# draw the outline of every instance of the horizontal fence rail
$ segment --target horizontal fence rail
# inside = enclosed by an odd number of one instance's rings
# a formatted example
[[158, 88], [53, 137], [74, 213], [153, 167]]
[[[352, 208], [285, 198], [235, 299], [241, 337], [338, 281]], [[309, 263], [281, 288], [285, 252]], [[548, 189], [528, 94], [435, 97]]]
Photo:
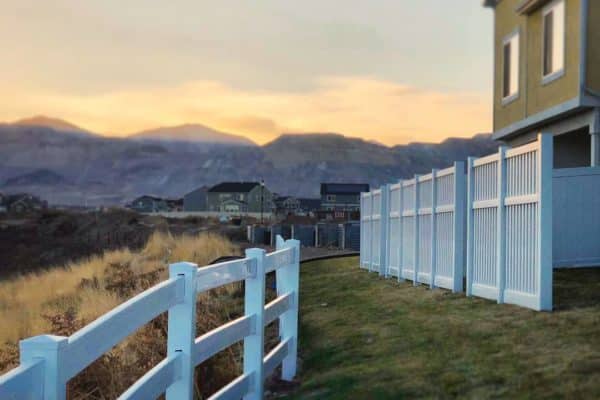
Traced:
[[[154, 399], [166, 393], [166, 400], [193, 399], [194, 368], [220, 351], [240, 341], [244, 342], [243, 374], [213, 395], [210, 399], [260, 399], [263, 395], [264, 379], [281, 364], [283, 380], [291, 380], [296, 375], [299, 290], [299, 241], [293, 240], [285, 241], [278, 235], [275, 252], [268, 254], [262, 249], [248, 249], [245, 258], [231, 260], [201, 268], [194, 264], [183, 262], [170, 265], [170, 278], [127, 301], [69, 337], [42, 335], [20, 341], [21, 365], [0, 377], [0, 399], [59, 400], [65, 399], [67, 382], [95, 360], [142, 326], [163, 312], [168, 311], [168, 324], [167, 357], [149, 371], [118, 398], [121, 399]], [[196, 305], [198, 293], [241, 280], [245, 281], [245, 308], [243, 316], [196, 338]], [[279, 323], [280, 343], [268, 354], [264, 355], [264, 326], [278, 319]], [[277, 298], [265, 306], [265, 274], [275, 270]]]

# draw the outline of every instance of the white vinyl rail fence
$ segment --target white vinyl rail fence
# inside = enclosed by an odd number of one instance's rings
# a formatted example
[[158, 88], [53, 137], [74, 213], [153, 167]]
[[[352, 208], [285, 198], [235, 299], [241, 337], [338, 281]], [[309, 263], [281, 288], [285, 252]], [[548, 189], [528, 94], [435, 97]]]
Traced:
[[435, 170], [426, 175], [418, 176], [410, 180], [402, 180], [393, 185], [385, 185], [380, 189], [362, 194], [361, 213], [361, 254], [361, 266], [372, 271], [377, 271], [382, 275], [412, 280], [414, 284], [425, 283], [433, 287], [437, 286], [456, 291], [462, 291], [463, 282], [465, 215], [465, 197], [466, 177], [464, 171], [464, 163], [457, 163], [452, 167], [439, 171]]
[[[200, 268], [195, 264], [183, 262], [170, 265], [170, 278], [124, 303], [69, 337], [43, 335], [20, 341], [20, 366], [0, 377], [0, 400], [60, 400], [65, 399], [67, 382], [95, 360], [146, 323], [168, 310], [168, 332], [167, 357], [148, 372], [123, 394], [120, 399], [153, 400], [165, 392], [167, 400], [191, 400], [193, 396], [194, 367], [224, 349], [243, 339], [243, 374], [211, 397], [211, 399], [260, 399], [263, 395], [264, 379], [281, 363], [283, 380], [291, 380], [296, 372], [298, 317], [299, 262], [299, 242], [295, 240], [284, 241], [278, 236], [276, 251], [267, 255], [263, 249], [248, 249], [245, 258]], [[245, 280], [245, 315], [196, 338], [196, 298], [199, 293], [240, 280]], [[268, 355], [264, 356], [264, 326], [278, 319], [281, 341]], [[265, 275], [274, 270], [276, 274], [277, 298], [265, 306]]]
[[537, 141], [511, 150], [501, 146], [498, 153], [482, 158], [468, 160], [468, 205], [467, 294], [495, 300], [499, 303], [510, 303], [538, 310], [552, 310], [552, 195], [553, 173], [553, 136], [540, 134]]

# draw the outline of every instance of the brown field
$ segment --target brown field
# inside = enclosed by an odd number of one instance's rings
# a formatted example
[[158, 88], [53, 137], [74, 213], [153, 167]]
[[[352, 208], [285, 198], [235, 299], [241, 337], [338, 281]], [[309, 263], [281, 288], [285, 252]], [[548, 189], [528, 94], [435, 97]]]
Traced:
[[[0, 283], [0, 374], [18, 365], [18, 339], [44, 333], [69, 335], [125, 300], [168, 277], [167, 264], [183, 260], [205, 265], [216, 258], [225, 255], [237, 254], [241, 251], [224, 237], [212, 234], [173, 236], [167, 233], [154, 233], [139, 252], [126, 249], [114, 250], [60, 267], [5, 280]], [[69, 387], [69, 399], [114, 399], [141, 376], [166, 356], [166, 315], [161, 315], [95, 362], [70, 382]], [[242, 310], [243, 297], [240, 284], [233, 284], [198, 296], [198, 335], [215, 328], [238, 316]], [[198, 396], [205, 397], [237, 376], [239, 372], [239, 347], [234, 346], [201, 365], [197, 370], [200, 378], [196, 387]]]

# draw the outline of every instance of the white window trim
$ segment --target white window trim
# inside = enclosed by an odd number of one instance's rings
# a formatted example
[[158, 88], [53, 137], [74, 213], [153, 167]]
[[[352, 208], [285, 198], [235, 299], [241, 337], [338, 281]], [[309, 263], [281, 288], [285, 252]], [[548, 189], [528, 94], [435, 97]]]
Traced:
[[[554, 0], [543, 8], [542, 13], [542, 28], [541, 35], [542, 33], [541, 60], [541, 65], [542, 85], [546, 85], [564, 76], [566, 66], [567, 26], [566, 27], [567, 19], [567, 13], [566, 0]], [[545, 16], [549, 13], [560, 3], [563, 3], [563, 31], [562, 68], [558, 70], [545, 75], [544, 74], [545, 46], [544, 47], [545, 37]]]
[[[519, 98], [520, 94], [521, 65], [521, 47], [520, 28], [518, 27], [510, 33], [503, 38], [502, 47], [502, 69], [501, 73], [502, 77], [502, 85], [501, 90], [502, 96], [502, 105], [504, 106], [509, 104], [513, 102]], [[504, 67], [504, 46], [513, 40], [512, 39], [516, 36], [519, 47], [518, 52], [517, 67], [519, 72], [517, 78], [517, 88], [516, 92], [505, 97], [503, 91], [504, 89], [504, 78], [505, 74]]]

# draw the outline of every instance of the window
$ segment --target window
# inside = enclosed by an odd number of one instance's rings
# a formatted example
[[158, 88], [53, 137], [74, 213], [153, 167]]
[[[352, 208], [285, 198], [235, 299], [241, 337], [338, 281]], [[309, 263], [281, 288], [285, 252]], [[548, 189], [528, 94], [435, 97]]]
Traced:
[[561, 76], [564, 69], [565, 41], [565, 5], [564, 0], [560, 0], [553, 3], [543, 11], [543, 75], [544, 81], [549, 81]]
[[518, 96], [519, 86], [519, 33], [515, 32], [509, 36], [504, 40], [503, 49], [503, 101], [506, 102], [513, 100]]
[[334, 195], [327, 195], [326, 198], [327, 201], [334, 201], [336, 200], [336, 196]]

